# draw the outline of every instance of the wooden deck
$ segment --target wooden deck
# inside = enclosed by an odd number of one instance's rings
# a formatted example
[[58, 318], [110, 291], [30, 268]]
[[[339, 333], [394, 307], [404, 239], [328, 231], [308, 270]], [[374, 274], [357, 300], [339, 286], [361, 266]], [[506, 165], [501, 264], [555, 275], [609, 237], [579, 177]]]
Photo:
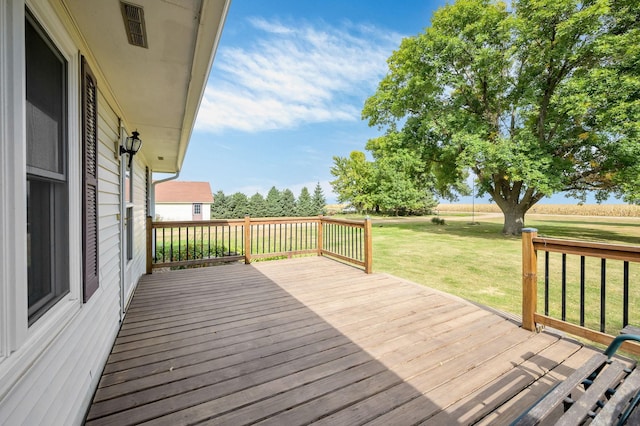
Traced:
[[171, 425], [203, 423], [237, 425], [250, 424], [295, 425], [312, 423], [322, 425], [504, 424], [508, 423], [557, 381], [566, 377], [595, 351], [549, 333], [534, 334], [518, 327], [512, 321], [457, 298], [386, 274], [365, 275], [362, 271], [324, 258], [311, 257], [291, 260], [232, 265], [144, 275], [134, 297], [108, 361], [87, 418], [88, 425], [145, 423]]

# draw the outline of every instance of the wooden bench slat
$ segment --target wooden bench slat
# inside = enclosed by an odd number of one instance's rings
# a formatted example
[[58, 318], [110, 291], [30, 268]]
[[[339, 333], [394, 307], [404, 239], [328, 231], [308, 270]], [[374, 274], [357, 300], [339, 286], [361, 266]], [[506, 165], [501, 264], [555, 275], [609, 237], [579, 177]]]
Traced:
[[551, 414], [554, 410], [574, 388], [601, 366], [607, 362], [607, 356], [603, 354], [596, 354], [566, 379], [553, 389], [540, 401], [518, 420], [514, 425], [520, 426], [535, 425]]
[[626, 408], [630, 399], [637, 393], [640, 388], [640, 370], [635, 369], [618, 388], [615, 393], [591, 424], [593, 426], [607, 426], [615, 423], [620, 415]]
[[629, 334], [640, 335], [640, 327], [630, 325], [626, 325], [621, 331], [620, 334]]
[[636, 407], [628, 419], [627, 424], [628, 425], [636, 425], [640, 424], [640, 407]]
[[587, 416], [589, 411], [593, 408], [597, 401], [602, 399], [607, 389], [616, 387], [620, 381], [625, 375], [624, 369], [625, 367], [622, 363], [614, 361], [603, 370], [585, 392], [564, 414], [557, 422], [555, 426], [566, 426], [580, 424]]

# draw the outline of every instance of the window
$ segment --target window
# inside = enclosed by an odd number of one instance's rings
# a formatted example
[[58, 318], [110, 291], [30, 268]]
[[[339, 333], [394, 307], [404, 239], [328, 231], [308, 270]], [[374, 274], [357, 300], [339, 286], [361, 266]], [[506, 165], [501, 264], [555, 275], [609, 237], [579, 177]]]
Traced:
[[134, 237], [133, 233], [134, 229], [133, 224], [133, 207], [127, 207], [126, 210], [125, 225], [126, 231], [125, 229], [126, 237], [126, 257], [127, 261], [133, 260], [133, 241]]
[[194, 204], [193, 205], [193, 214], [197, 215], [201, 214], [202, 203], [196, 203]]
[[[121, 157], [122, 159], [124, 170], [124, 195], [125, 209], [124, 232], [126, 240], [125, 241], [125, 256], [127, 261], [131, 261], [134, 256], [134, 217], [133, 213], [134, 207], [134, 165], [133, 161], [129, 166], [129, 153], [126, 157]], [[125, 129], [121, 127], [121, 142], [124, 146], [124, 141], [127, 137], [127, 133]]]
[[27, 250], [28, 284], [28, 316], [30, 325], [69, 291], [68, 185], [67, 166], [67, 62], [32, 16], [27, 12], [25, 26], [26, 110], [27, 192]]
[[125, 163], [125, 176], [124, 183], [125, 199], [125, 203], [129, 204], [133, 203], [133, 174], [131, 168], [134, 166], [128, 167], [128, 158]]

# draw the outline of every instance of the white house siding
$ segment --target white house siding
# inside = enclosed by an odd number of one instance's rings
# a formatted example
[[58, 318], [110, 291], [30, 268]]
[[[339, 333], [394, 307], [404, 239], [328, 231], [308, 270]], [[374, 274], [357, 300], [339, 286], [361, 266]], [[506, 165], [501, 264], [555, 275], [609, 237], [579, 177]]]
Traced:
[[[164, 221], [188, 221], [193, 220], [193, 204], [189, 203], [179, 204], [172, 204], [156, 203], [155, 210], [157, 220]], [[202, 203], [202, 220], [210, 220], [211, 216], [211, 204]]]
[[100, 287], [87, 303], [82, 306], [74, 317], [55, 339], [50, 346], [32, 366], [16, 366], [25, 369], [24, 374], [11, 391], [0, 403], [0, 424], [35, 424], [62, 425], [79, 424], [89, 403], [119, 326], [120, 256], [120, 246], [118, 217], [119, 211], [119, 186], [118, 165], [114, 157], [113, 142], [117, 137], [118, 121], [110, 107], [103, 102], [104, 97], [100, 96], [99, 111], [99, 235]]
[[100, 95], [99, 112], [99, 236], [100, 287], [87, 303], [82, 305], [74, 317], [54, 340], [51, 345], [32, 366], [16, 366], [25, 369], [24, 374], [0, 403], [0, 424], [30, 424], [65, 425], [80, 424], [96, 386], [119, 327], [120, 275], [120, 244], [118, 216], [119, 212], [119, 166], [114, 157], [113, 146], [118, 134], [118, 118]]
[[[81, 424], [119, 327], [120, 311], [120, 271], [121, 246], [120, 223], [120, 185], [119, 160], [114, 155], [114, 141], [119, 139], [119, 118], [100, 92], [99, 97], [98, 163], [99, 169], [99, 288], [85, 305], [77, 299], [70, 304], [70, 308], [56, 312], [55, 316], [40, 319], [38, 323], [51, 321], [52, 327], [42, 327], [54, 332], [47, 337], [29, 335], [10, 354], [4, 348], [10, 346], [9, 327], [0, 327], [0, 351], [6, 352], [4, 361], [0, 352], [0, 377], [6, 382], [0, 384], [0, 425], [68, 425]], [[132, 274], [136, 283], [145, 268], [145, 207], [144, 164], [136, 163], [135, 210], [135, 250]], [[0, 23], [7, 22], [7, 11], [16, 16], [15, 10], [25, 9], [20, 0], [0, 0]], [[5, 214], [6, 202], [12, 198], [18, 187], [14, 187], [11, 194], [4, 185], [0, 185], [0, 194], [5, 207], [0, 207]], [[1, 223], [8, 236], [22, 236], [24, 231], [10, 227], [11, 221], [2, 219]], [[0, 164], [10, 164], [12, 154], [2, 148], [0, 152]], [[6, 255], [0, 263], [4, 268], [15, 254], [9, 253], [4, 245], [1, 253]], [[8, 299], [2, 295], [9, 288], [4, 282], [0, 287], [0, 303], [6, 307]], [[11, 123], [9, 110], [0, 108], [2, 123]], [[26, 272], [20, 272], [17, 276], [18, 283], [26, 279]], [[3, 311], [1, 321], [12, 321], [7, 313]], [[98, 88], [108, 87], [104, 81], [98, 81]], [[77, 236], [71, 240], [71, 244], [81, 244]], [[0, 78], [4, 91], [7, 78]], [[0, 66], [6, 58], [0, 51]], [[16, 198], [23, 199], [24, 193]], [[97, 65], [89, 63], [95, 69]]]

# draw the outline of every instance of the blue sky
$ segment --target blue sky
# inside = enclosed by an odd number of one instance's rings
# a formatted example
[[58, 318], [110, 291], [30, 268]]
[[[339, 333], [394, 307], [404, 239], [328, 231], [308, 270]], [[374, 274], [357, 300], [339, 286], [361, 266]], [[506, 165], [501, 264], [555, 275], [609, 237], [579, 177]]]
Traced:
[[[381, 134], [361, 119], [361, 111], [365, 100], [375, 92], [378, 83], [387, 71], [386, 60], [399, 45], [402, 38], [420, 33], [428, 26], [432, 12], [447, 2], [437, 0], [233, 0], [231, 5], [181, 173], [180, 180], [209, 181], [213, 191], [223, 190], [225, 194], [243, 192], [250, 196], [258, 191], [265, 196], [272, 185], [281, 190], [289, 187], [297, 197], [303, 185], [311, 191], [319, 181], [329, 202], [336, 201], [330, 185], [333, 156], [347, 156], [352, 150], [363, 150], [367, 140]], [[561, 195], [555, 202], [572, 203]]]
[[297, 197], [302, 186], [313, 189], [319, 181], [329, 202], [334, 201], [329, 182], [333, 156], [347, 156], [352, 150], [363, 150], [367, 140], [380, 134], [379, 130], [370, 128], [360, 117], [365, 99], [374, 93], [378, 83], [387, 71], [386, 60], [399, 45], [402, 38], [420, 33], [429, 25], [430, 15], [445, 1], [405, 0], [296, 0], [233, 0], [231, 5], [192, 137], [180, 176], [181, 180], [209, 181], [214, 192], [221, 189], [227, 194], [239, 191], [250, 195], [260, 191], [264, 196], [273, 185], [282, 190], [289, 187]]

